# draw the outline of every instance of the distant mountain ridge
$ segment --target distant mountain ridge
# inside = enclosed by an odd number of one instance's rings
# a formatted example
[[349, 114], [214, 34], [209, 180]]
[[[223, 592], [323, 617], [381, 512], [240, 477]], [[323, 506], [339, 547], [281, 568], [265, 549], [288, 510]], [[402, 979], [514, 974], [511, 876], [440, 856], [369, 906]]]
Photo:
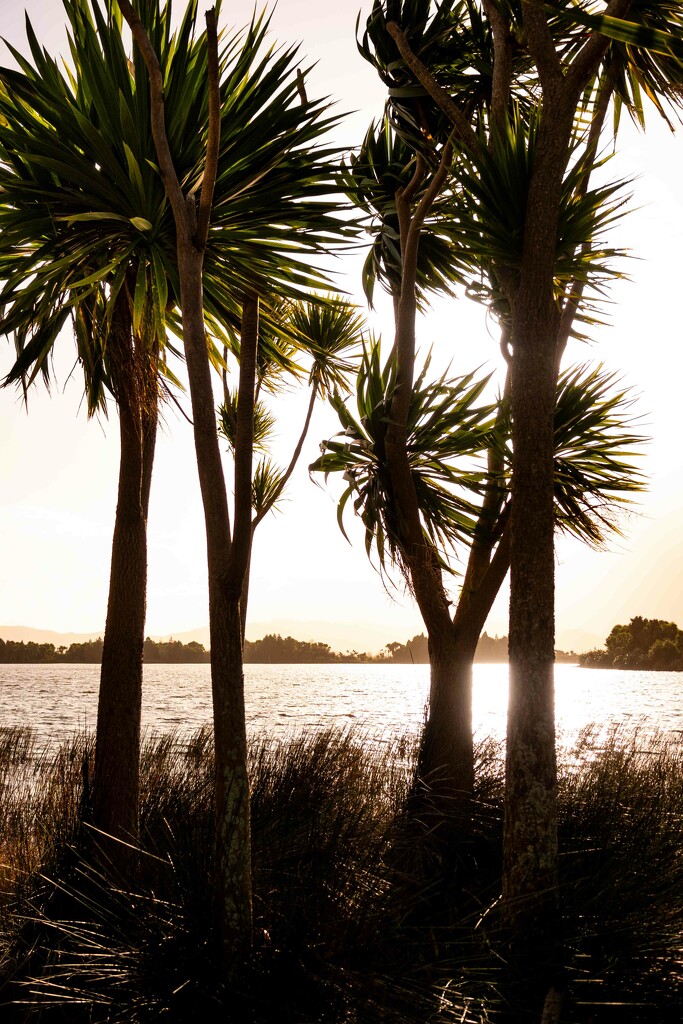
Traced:
[[73, 643], [82, 643], [97, 639], [103, 635], [103, 629], [86, 633], [60, 632], [25, 626], [10, 626], [0, 625], [0, 638], [6, 641], [44, 643], [51, 643], [58, 647], [63, 645], [68, 646]]

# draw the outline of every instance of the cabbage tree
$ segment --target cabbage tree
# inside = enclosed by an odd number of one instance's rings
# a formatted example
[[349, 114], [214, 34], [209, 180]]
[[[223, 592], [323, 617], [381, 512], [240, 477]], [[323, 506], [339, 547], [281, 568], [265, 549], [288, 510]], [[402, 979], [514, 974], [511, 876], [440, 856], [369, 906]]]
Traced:
[[[41, 47], [27, 19], [30, 58], [11, 49], [19, 68], [0, 69], [0, 329], [14, 338], [17, 358], [4, 383], [19, 382], [25, 389], [41, 376], [49, 386], [53, 346], [64, 343], [70, 326], [75, 337], [89, 413], [106, 412], [112, 398], [118, 415], [121, 442], [119, 483], [99, 697], [93, 805], [93, 822], [102, 831], [126, 839], [136, 838], [138, 826], [139, 746], [147, 557], [146, 530], [159, 398], [172, 375], [166, 370], [167, 332], [177, 298], [177, 281], [170, 258], [174, 237], [163, 186], [153, 165], [154, 152], [148, 135], [149, 94], [141, 67], [130, 66], [114, 11], [84, 0], [65, 0], [71, 64], [65, 69]], [[156, 40], [171, 93], [185, 97], [182, 105], [176, 104], [170, 125], [183, 166], [196, 163], [196, 125], [205, 118], [206, 98], [196, 87], [202, 79], [200, 52], [191, 39], [196, 7], [191, 5], [176, 32], [172, 32], [169, 17], [147, 6], [148, 25]]]
[[[680, 4], [658, 4], [640, 0], [610, 0], [598, 14], [591, 2], [557, 4], [462, 0], [376, 0], [361, 46], [389, 87], [392, 120], [415, 154], [413, 179], [395, 195], [406, 230], [401, 246], [402, 281], [396, 332], [399, 384], [392, 406], [392, 430], [386, 445], [400, 502], [413, 506], [410, 547], [419, 545], [418, 521], [405, 452], [405, 426], [414, 361], [414, 267], [424, 211], [418, 188], [437, 193], [467, 163], [484, 176], [497, 166], [503, 188], [489, 193], [495, 205], [493, 222], [486, 207], [465, 232], [455, 214], [452, 229], [472, 255], [501, 327], [502, 348], [509, 365], [513, 464], [510, 522], [511, 567], [510, 650], [511, 677], [507, 745], [504, 897], [516, 948], [524, 952], [527, 967], [542, 960], [556, 939], [559, 920], [553, 670], [554, 624], [554, 413], [561, 357], [580, 310], [585, 308], [591, 275], [583, 272], [597, 253], [590, 233], [567, 249], [567, 181], [575, 174], [574, 201], [583, 202], [613, 98], [637, 112], [642, 93], [655, 96], [660, 110], [680, 103], [681, 68], [679, 37], [683, 14]], [[577, 262], [578, 274], [564, 278], [557, 271], [563, 252]], [[549, 974], [541, 969], [525, 989], [548, 988]], [[632, 14], [630, 28], [622, 20]], [[519, 215], [511, 225], [509, 212]]]
[[[263, 20], [256, 19], [248, 31], [232, 72], [221, 76], [215, 11], [208, 11], [206, 36], [208, 115], [200, 159], [190, 173], [184, 173], [174, 154], [172, 137], [167, 129], [171, 105], [155, 44], [132, 4], [118, 1], [149, 75], [151, 134], [175, 229], [174, 266], [178, 282], [183, 344], [191, 397], [196, 457], [206, 523], [216, 776], [215, 912], [227, 971], [233, 971], [250, 948], [252, 924], [249, 795], [247, 771], [240, 601], [251, 550], [253, 442], [261, 300], [275, 294], [291, 298], [320, 280], [310, 269], [312, 259], [344, 231], [331, 216], [332, 202], [321, 198], [334, 192], [332, 166], [319, 141], [329, 124], [323, 116], [325, 104], [309, 101], [292, 50], [263, 54]], [[236, 302], [239, 308], [239, 377], [237, 389], [234, 462], [234, 503], [231, 515], [217, 432], [205, 316], [216, 294]], [[233, 216], [248, 209], [250, 214], [233, 229]]]

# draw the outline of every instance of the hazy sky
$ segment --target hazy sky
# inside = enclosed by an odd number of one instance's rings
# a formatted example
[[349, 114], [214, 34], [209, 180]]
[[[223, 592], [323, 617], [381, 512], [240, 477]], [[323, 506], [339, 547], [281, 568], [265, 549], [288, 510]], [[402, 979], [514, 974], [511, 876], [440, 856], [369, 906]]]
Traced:
[[[613, 288], [608, 325], [599, 330], [591, 347], [574, 345], [566, 360], [601, 360], [637, 392], [643, 431], [652, 437], [642, 461], [651, 483], [635, 514], [623, 520], [625, 536], [612, 542], [607, 552], [595, 553], [570, 540], [557, 545], [557, 645], [583, 647], [586, 632], [601, 641], [611, 626], [636, 614], [673, 619], [683, 626], [683, 589], [678, 581], [683, 567], [683, 449], [681, 445], [681, 293], [683, 201], [680, 187], [683, 143], [652, 117], [647, 137], [627, 129], [611, 171], [639, 179], [633, 185], [635, 209], [615, 240], [637, 256], [625, 267], [632, 279]], [[88, 420], [81, 402], [81, 374], [68, 330], [62, 337], [55, 365], [58, 384], [49, 397], [39, 385], [30, 394], [28, 413], [14, 390], [0, 391], [0, 624], [21, 624], [62, 631], [100, 631], [104, 623], [118, 466], [117, 420]], [[252, 637], [262, 634], [259, 624], [343, 647], [374, 648], [421, 631], [422, 623], [410, 597], [399, 588], [391, 595], [365, 559], [360, 528], [351, 531], [352, 547], [340, 535], [335, 518], [336, 493], [311, 484], [306, 467], [318, 454], [318, 443], [336, 430], [336, 418], [321, 406], [315, 417], [304, 456], [279, 515], [272, 516], [257, 530], [249, 613]], [[168, 405], [157, 452], [149, 524], [150, 552], [147, 632], [167, 636], [205, 625], [208, 620], [203, 525], [190, 426]], [[280, 0], [273, 19], [273, 39], [302, 43], [302, 53], [317, 64], [308, 92], [337, 99], [339, 111], [354, 111], [337, 135], [344, 145], [358, 144], [372, 116], [381, 114], [384, 90], [357, 52], [353, 35], [359, 0], [325, 4], [311, 0]], [[498, 345], [482, 311], [467, 302], [440, 302], [419, 324], [422, 351], [433, 343], [442, 363], [451, 358], [454, 373], [481, 366], [499, 371]], [[53, 53], [64, 46], [61, 0], [33, 0], [25, 5], [42, 42]], [[305, 397], [292, 392], [279, 407], [281, 417], [277, 450], [284, 461], [304, 413]], [[2, 36], [24, 48], [23, 5], [2, 2]], [[503, 593], [486, 627], [492, 633], [507, 633], [507, 595]], [[248, 21], [252, 4], [224, 4], [223, 27]], [[361, 302], [358, 258], [344, 263], [343, 285]], [[380, 304], [372, 323], [390, 339], [391, 323], [385, 303]], [[11, 343], [0, 340], [0, 378], [11, 364]]]

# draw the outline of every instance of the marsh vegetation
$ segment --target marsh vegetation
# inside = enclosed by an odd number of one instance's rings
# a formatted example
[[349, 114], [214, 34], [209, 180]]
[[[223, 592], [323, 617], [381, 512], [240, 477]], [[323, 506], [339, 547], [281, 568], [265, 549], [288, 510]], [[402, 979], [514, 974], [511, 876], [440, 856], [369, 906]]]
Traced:
[[[83, 769], [92, 760], [93, 738], [83, 734], [56, 749], [37, 750], [29, 729], [4, 730], [0, 750], [1, 953], [0, 1019], [10, 1021], [206, 1021], [357, 1022], [491, 1021], [498, 1017], [506, 954], [499, 906], [504, 752], [492, 741], [476, 746], [477, 782], [473, 816], [413, 815], [410, 799], [417, 746], [413, 736], [378, 745], [354, 731], [308, 732], [286, 740], [252, 739], [249, 752], [253, 839], [255, 949], [247, 969], [233, 987], [220, 975], [218, 941], [210, 926], [213, 831], [213, 772], [211, 731], [202, 729], [183, 744], [174, 734], [150, 738], [142, 748], [139, 871], [134, 888], [118, 876], [106, 878], [94, 861]], [[570, 1021], [677, 1022], [683, 991], [683, 749], [662, 736], [646, 745], [639, 735], [616, 731], [596, 748], [594, 734], [587, 729], [575, 747], [562, 756], [559, 787], [559, 827], [563, 874], [563, 929], [571, 954], [567, 969]]]

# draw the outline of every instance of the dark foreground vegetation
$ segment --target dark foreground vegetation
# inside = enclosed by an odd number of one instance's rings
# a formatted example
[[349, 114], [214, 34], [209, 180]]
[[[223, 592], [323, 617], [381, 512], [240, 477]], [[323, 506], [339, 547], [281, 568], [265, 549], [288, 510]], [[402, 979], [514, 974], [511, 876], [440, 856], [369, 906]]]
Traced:
[[615, 625], [605, 640], [605, 649], [593, 650], [579, 656], [581, 667], [666, 671], [683, 671], [683, 631], [673, 622], [636, 616], [626, 625]]
[[[285, 741], [257, 738], [250, 744], [256, 943], [250, 962], [224, 985], [209, 921], [213, 841], [212, 742], [208, 729], [181, 743], [176, 735], [148, 739], [142, 757], [141, 843], [135, 891], [96, 867], [93, 832], [82, 821], [88, 811], [87, 766], [92, 757], [92, 738], [82, 735], [57, 750], [38, 752], [29, 729], [4, 730], [0, 744], [0, 1020], [11, 1022], [247, 1022], [371, 1024], [375, 1022], [482, 1022], [501, 1019], [500, 993], [508, 964], [498, 913], [502, 827], [502, 750], [490, 741], [477, 747], [477, 790], [472, 819], [431, 817], [428, 802], [411, 793], [414, 742], [403, 738], [376, 745], [358, 733], [314, 732]], [[683, 994], [683, 749], [664, 741], [616, 732], [604, 738], [588, 731], [563, 761], [560, 790], [562, 885], [570, 999], [564, 1019], [575, 1022], [678, 1022]]]

